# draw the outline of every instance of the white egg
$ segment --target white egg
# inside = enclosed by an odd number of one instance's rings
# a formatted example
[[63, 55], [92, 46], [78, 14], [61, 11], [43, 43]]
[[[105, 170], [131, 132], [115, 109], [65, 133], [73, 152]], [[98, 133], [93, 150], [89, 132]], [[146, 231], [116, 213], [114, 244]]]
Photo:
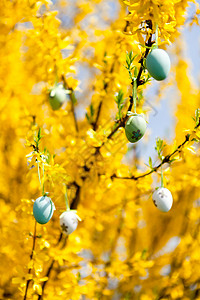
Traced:
[[152, 198], [155, 205], [159, 210], [163, 212], [167, 212], [171, 209], [173, 202], [172, 194], [171, 193], [167, 188], [161, 187], [154, 191]]
[[60, 217], [60, 225], [62, 229], [63, 232], [68, 235], [72, 233], [72, 232], [76, 230], [78, 223], [78, 218], [75, 212], [71, 211], [66, 211], [62, 213]]

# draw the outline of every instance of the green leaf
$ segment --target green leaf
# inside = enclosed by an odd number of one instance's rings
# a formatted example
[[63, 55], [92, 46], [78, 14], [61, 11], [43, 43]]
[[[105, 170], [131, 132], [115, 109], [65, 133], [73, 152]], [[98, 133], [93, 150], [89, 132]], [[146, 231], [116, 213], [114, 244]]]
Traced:
[[41, 137], [41, 128], [39, 128], [38, 133], [38, 139], [42, 138]]
[[147, 250], [148, 249], [143, 249], [143, 250], [141, 254], [141, 259], [145, 259], [146, 258]]
[[153, 158], [149, 157], [149, 165], [151, 169], [153, 168], [152, 163], [152, 159]]
[[174, 158], [170, 160], [169, 163], [171, 163], [177, 160], [178, 159]]
[[118, 110], [117, 119], [120, 119], [122, 117], [121, 113], [124, 106], [124, 94], [122, 89], [120, 89], [116, 97], [115, 96], [115, 101], [117, 104]]
[[195, 111], [195, 120], [196, 126], [199, 124], [200, 120], [200, 108], [197, 108]]
[[71, 91], [71, 100], [73, 104], [76, 104], [77, 103], [77, 99], [75, 95], [74, 91]]
[[147, 49], [152, 49], [152, 47], [147, 46], [140, 43], [139, 44], [139, 45]]
[[93, 118], [95, 111], [93, 105], [94, 104], [90, 104], [89, 109], [89, 113], [86, 113], [85, 115], [89, 123], [92, 123], [93, 122]]
[[158, 138], [157, 137], [155, 150], [157, 151], [158, 155], [158, 157], [162, 160], [163, 159], [162, 152], [165, 146], [166, 146], [163, 141], [162, 139]]
[[90, 120], [90, 118], [87, 112], [86, 114], [85, 114], [88, 121], [89, 123]]
[[94, 115], [94, 108], [92, 103], [90, 106], [90, 114], [92, 118]]
[[138, 55], [137, 53], [134, 57], [133, 55], [133, 51], [131, 49], [131, 51], [126, 53], [126, 64], [127, 64], [126, 68], [131, 69], [133, 69], [133, 65], [132, 65], [134, 60]]
[[130, 300], [131, 299], [131, 295], [130, 292], [127, 292], [125, 295], [124, 300]]
[[104, 55], [103, 61], [106, 65], [107, 64], [106, 55], [107, 57], [107, 52], [105, 50]]
[[138, 74], [138, 69], [135, 65], [134, 73], [134, 77], [137, 78]]

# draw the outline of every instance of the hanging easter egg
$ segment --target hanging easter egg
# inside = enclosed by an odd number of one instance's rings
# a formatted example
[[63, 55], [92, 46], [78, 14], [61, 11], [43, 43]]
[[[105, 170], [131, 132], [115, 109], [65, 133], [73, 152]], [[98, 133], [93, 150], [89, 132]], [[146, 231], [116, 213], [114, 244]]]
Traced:
[[163, 212], [167, 212], [171, 209], [173, 202], [172, 194], [171, 193], [167, 188], [161, 187], [154, 191], [152, 198], [155, 205], [159, 210]]
[[33, 208], [33, 214], [37, 222], [41, 224], [45, 224], [52, 218], [54, 210], [55, 210], [55, 206], [51, 199], [45, 195], [44, 196], [37, 198], [34, 203]]
[[78, 223], [78, 217], [75, 212], [69, 210], [62, 213], [60, 217], [60, 225], [62, 229], [63, 232], [68, 235], [72, 233], [72, 232], [76, 230]]
[[151, 76], [155, 79], [159, 81], [164, 80], [168, 75], [170, 70], [171, 62], [170, 64], [170, 59], [166, 51], [162, 49], [153, 49], [148, 55], [146, 59], [146, 67]]
[[142, 115], [138, 114], [135, 114], [129, 118], [125, 126], [125, 133], [127, 138], [130, 142], [134, 143], [141, 139], [145, 133], [146, 129], [146, 122]]
[[49, 101], [51, 106], [53, 110], [58, 110], [67, 99], [66, 92], [66, 90], [61, 86], [57, 86], [55, 87], [50, 91], [49, 96]]

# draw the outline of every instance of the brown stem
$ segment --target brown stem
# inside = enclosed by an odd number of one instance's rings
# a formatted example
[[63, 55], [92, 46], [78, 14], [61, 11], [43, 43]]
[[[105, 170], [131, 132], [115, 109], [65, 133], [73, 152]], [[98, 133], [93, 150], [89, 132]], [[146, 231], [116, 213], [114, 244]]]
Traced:
[[134, 175], [130, 177], [117, 177], [116, 174], [114, 174], [110, 177], [112, 178], [123, 179], [128, 179], [137, 180], [141, 178], [145, 177], [153, 173], [154, 172], [155, 172], [165, 163], [170, 163], [170, 160], [173, 155], [179, 152], [184, 145], [189, 141], [189, 137], [191, 136], [187, 135], [185, 137], [185, 141], [177, 147], [177, 149], [175, 150], [170, 154], [164, 157], [164, 158], [161, 162], [160, 164], [159, 164], [150, 171], [145, 173], [138, 176], [134, 176]]
[[[107, 139], [110, 139], [114, 134], [120, 127], [124, 127], [126, 122], [128, 118], [128, 116], [127, 114], [129, 110], [130, 112], [133, 106], [133, 98], [134, 97], [130, 96], [130, 101], [128, 109], [126, 115], [120, 120], [118, 124], [111, 132], [108, 136]], [[144, 55], [140, 61], [139, 61], [141, 65], [138, 73], [137, 80], [137, 87], [143, 84], [145, 83], [141, 80], [142, 73], [144, 69], [143, 65], [143, 61], [145, 57], [146, 58], [149, 52], [149, 50], [147, 47]], [[150, 36], [146, 44], [146, 46], [151, 47], [152, 45], [152, 34], [150, 34]], [[152, 28], [152, 24], [151, 20], [148, 20], [148, 25], [151, 30]], [[104, 142], [101, 146], [102, 146], [106, 143]]]
[[[130, 96], [130, 101], [129, 106], [127, 110], [126, 115], [119, 120], [115, 122], [116, 127], [114, 127], [110, 134], [107, 136], [107, 140], [111, 139], [112, 137], [117, 131], [120, 127], [124, 127], [129, 116], [127, 115], [128, 111], [131, 111], [133, 106], [133, 98], [134, 97]], [[149, 49], [146, 48], [146, 50], [144, 56], [140, 61], [141, 66], [140, 67], [137, 78], [137, 88], [140, 84], [141, 86], [143, 83], [141, 79], [142, 72], [144, 68], [143, 65], [143, 59], [146, 58], [149, 52]], [[152, 34], [150, 34], [150, 36], [146, 44], [146, 46], [151, 47], [153, 43], [151, 39], [152, 39]], [[100, 147], [96, 147], [96, 151], [95, 151], [94, 155], [98, 154], [100, 149], [106, 142], [103, 142]], [[147, 20], [146, 22], [149, 28], [152, 29], [152, 24], [151, 20]], [[93, 125], [93, 129], [94, 127], [94, 126], [95, 122]], [[100, 110], [99, 113], [100, 115]], [[96, 129], [96, 124], [95, 127]]]
[[[70, 209], [76, 209], [80, 200], [80, 187], [75, 181], [74, 184], [76, 187], [77, 188], [75, 196], [70, 206]], [[56, 260], [52, 259], [51, 263], [45, 275], [45, 277], [49, 277], [52, 270], [54, 266], [55, 261]], [[42, 288], [42, 295], [38, 295], [38, 300], [41, 300], [43, 298], [45, 287], [48, 281], [48, 280], [44, 282], [43, 281]], [[63, 235], [62, 231], [58, 239], [58, 241], [56, 245], [57, 246], [59, 245], [62, 239]], [[64, 245], [65, 247], [65, 244]]]
[[[35, 248], [36, 240], [36, 236], [37, 238], [36, 233], [36, 227], [37, 223], [35, 220], [34, 230], [33, 241], [32, 250], [30, 256], [30, 261], [32, 260]], [[32, 279], [29, 279], [28, 281], [27, 279], [25, 291], [24, 300], [26, 300], [28, 291], [29, 285]], [[31, 270], [33, 269], [29, 268], [28, 273], [29, 274], [31, 274]]]
[[99, 119], [102, 106], [103, 102], [103, 100], [101, 100], [98, 107], [96, 119], [94, 123], [92, 124], [93, 126], [93, 130], [95, 130], [95, 132], [97, 128], [97, 124]]
[[76, 193], [74, 198], [70, 206], [70, 209], [76, 209], [80, 200], [80, 189], [81, 187], [76, 183], [75, 183], [77, 190], [76, 188]]
[[[49, 277], [50, 274], [53, 268], [55, 261], [54, 259], [53, 259], [48, 269], [46, 275], [45, 273], [45, 277]], [[44, 281], [42, 285], [42, 295], [40, 295], [38, 296], [38, 300], [41, 300], [43, 297], [45, 287], [48, 281]]]
[[[98, 122], [100, 115], [103, 103], [103, 100], [101, 100], [98, 107], [96, 118], [94, 122], [92, 123], [93, 129], [94, 130], [96, 131]], [[115, 61], [114, 63], [113, 61], [113, 63], [110, 70], [110, 74], [112, 74], [114, 70]], [[104, 87], [102, 88], [106, 91], [104, 92], [107, 92], [108, 85], [107, 81], [105, 84], [104, 82]]]

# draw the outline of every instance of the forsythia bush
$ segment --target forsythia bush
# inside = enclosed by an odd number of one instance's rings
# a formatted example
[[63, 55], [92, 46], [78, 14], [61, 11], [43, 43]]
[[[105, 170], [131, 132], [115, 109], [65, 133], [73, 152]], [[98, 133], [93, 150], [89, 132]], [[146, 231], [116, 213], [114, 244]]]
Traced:
[[[142, 299], [200, 299], [200, 191], [200, 91], [188, 76], [188, 65], [182, 56], [180, 27], [198, 25], [199, 12], [198, 1], [180, 0], [126, 0], [122, 1], [88, 0], [73, 1], [27, 0], [1, 0], [0, 5], [0, 56], [1, 60], [0, 77], [0, 120], [1, 124], [0, 145], [0, 228], [1, 232], [0, 255], [0, 299]], [[149, 165], [145, 166], [143, 159], [134, 155], [136, 149], [152, 136], [147, 133], [152, 124], [145, 121], [149, 113], [144, 110], [145, 97], [143, 92], [155, 79], [154, 71], [158, 72], [159, 99], [170, 85], [179, 91], [180, 102], [176, 107], [175, 139], [171, 144], [158, 138], [155, 142], [158, 157], [149, 159]], [[149, 60], [155, 50], [161, 52], [161, 64], [166, 65], [164, 77], [160, 77], [160, 66]], [[195, 6], [194, 14], [188, 19], [186, 11], [191, 1]], [[169, 44], [173, 44], [173, 53], [170, 52]], [[167, 53], [171, 56], [171, 71], [170, 62]], [[167, 81], [159, 82], [168, 76]]]

